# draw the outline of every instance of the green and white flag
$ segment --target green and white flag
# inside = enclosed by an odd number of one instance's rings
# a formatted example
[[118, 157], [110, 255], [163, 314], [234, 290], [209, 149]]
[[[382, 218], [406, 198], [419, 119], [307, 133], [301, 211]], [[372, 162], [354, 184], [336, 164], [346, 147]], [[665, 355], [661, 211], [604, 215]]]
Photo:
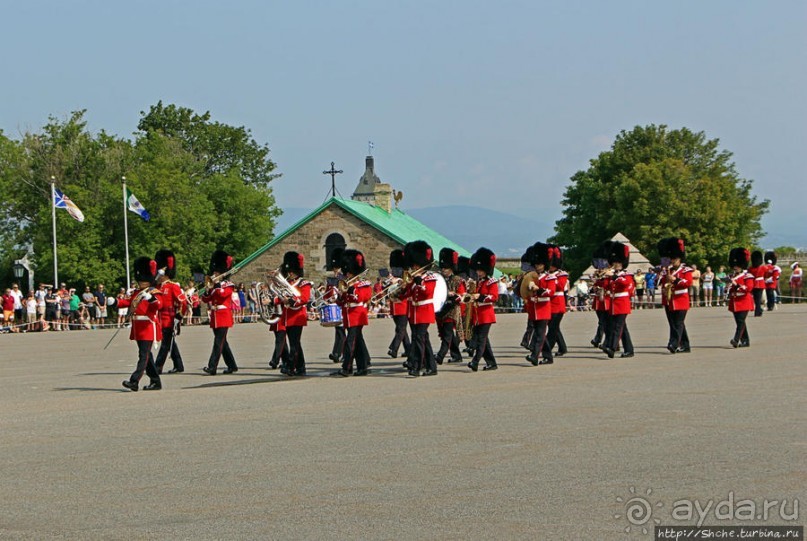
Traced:
[[150, 215], [139, 201], [134, 195], [127, 187], [126, 190], [126, 197], [128, 209], [129, 210], [137, 214], [146, 221], [149, 221]]

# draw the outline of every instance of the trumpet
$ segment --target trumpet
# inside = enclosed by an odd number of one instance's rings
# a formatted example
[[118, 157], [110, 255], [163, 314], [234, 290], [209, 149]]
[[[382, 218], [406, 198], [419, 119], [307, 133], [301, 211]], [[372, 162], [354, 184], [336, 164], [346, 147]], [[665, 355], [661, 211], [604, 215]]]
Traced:
[[345, 280], [343, 279], [338, 282], [337, 287], [339, 293], [343, 295], [347, 292], [348, 288], [354, 285], [359, 281], [363, 279], [369, 270], [370, 269], [365, 269], [365, 270], [349, 279]]
[[387, 298], [396, 295], [400, 289], [402, 280], [396, 277], [389, 277], [382, 281], [383, 289], [371, 297], [371, 304], [376, 304]]
[[204, 290], [207, 291], [215, 288], [215, 284], [227, 277], [235, 274], [242, 269], [239, 267], [234, 267], [229, 270], [223, 273], [213, 276], [205, 275], [203, 283], [204, 285]]

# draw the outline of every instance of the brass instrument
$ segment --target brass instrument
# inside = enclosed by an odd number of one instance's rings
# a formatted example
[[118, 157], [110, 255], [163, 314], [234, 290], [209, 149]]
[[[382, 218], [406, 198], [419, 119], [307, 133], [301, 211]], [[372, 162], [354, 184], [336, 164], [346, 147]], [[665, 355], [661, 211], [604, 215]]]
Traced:
[[372, 304], [377, 304], [389, 297], [394, 297], [400, 290], [402, 279], [400, 278], [390, 276], [382, 281], [383, 289], [372, 296], [371, 301]]
[[466, 303], [466, 311], [465, 320], [463, 323], [464, 329], [464, 334], [466, 338], [470, 338], [471, 334], [473, 312], [472, 308], [475, 303], [473, 296], [476, 292], [477, 288], [477, 282], [469, 278], [466, 283], [466, 293], [461, 301]]
[[205, 275], [204, 280], [204, 290], [199, 292], [207, 291], [211, 290], [215, 288], [215, 284], [227, 277], [235, 274], [242, 269], [239, 267], [234, 267], [229, 270], [223, 273], [213, 276]]
[[672, 302], [674, 295], [674, 291], [673, 287], [674, 283], [674, 279], [671, 267], [667, 267], [663, 285], [664, 291], [663, 293], [668, 305]]
[[347, 292], [348, 288], [354, 285], [359, 281], [363, 279], [367, 273], [368, 273], [369, 269], [365, 269], [365, 270], [349, 279], [345, 280], [343, 279], [338, 282], [337, 288], [341, 296]]
[[[268, 325], [276, 324], [280, 319], [282, 312], [282, 303], [293, 299], [300, 296], [299, 290], [288, 282], [286, 278], [277, 269], [268, 273], [268, 283], [258, 282], [251, 290], [257, 301], [257, 307], [260, 320]], [[275, 298], [279, 298], [283, 301], [280, 303], [275, 303]]]

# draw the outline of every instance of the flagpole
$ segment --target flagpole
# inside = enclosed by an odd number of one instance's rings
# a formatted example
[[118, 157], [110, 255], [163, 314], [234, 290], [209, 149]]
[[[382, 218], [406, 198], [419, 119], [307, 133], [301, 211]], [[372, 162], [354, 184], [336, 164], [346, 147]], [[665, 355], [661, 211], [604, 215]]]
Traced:
[[56, 225], [55, 200], [55, 177], [51, 175], [51, 185], [52, 207], [52, 218], [53, 240], [53, 252], [54, 274], [54, 290], [59, 287], [58, 273], [57, 250]]
[[128, 289], [131, 283], [130, 274], [128, 239], [128, 228], [127, 207], [126, 184], [126, 180], [125, 176], [122, 176], [123, 196], [123, 213], [124, 219], [125, 241], [126, 274], [127, 281], [126, 282], [126, 288]]

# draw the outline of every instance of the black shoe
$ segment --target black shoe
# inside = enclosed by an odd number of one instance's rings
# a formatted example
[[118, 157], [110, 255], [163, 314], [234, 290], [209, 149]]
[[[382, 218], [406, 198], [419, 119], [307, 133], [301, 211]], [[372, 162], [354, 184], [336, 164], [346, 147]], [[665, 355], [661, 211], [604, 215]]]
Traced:
[[528, 342], [524, 341], [523, 340], [520, 344], [521, 347], [528, 350], [530, 349], [530, 346]]
[[533, 355], [527, 355], [525, 358], [526, 360], [535, 366], [539, 365], [539, 361], [536, 356], [535, 358]]
[[138, 392], [138, 384], [125, 379], [122, 383], [123, 387], [124, 387], [134, 392]]
[[539, 364], [544, 365], [549, 364], [553, 364], [554, 362], [555, 361], [551, 358], [543, 358], [539, 363]]
[[736, 340], [732, 339], [730, 341], [730, 345], [735, 348], [736, 348], [740, 345], [739, 344]]
[[428, 370], [423, 373], [423, 376], [435, 376], [437, 375], [437, 371], [435, 370]]
[[402, 362], [402, 367], [408, 370], [409, 370], [409, 364], [408, 362], [404, 362], [403, 364]]
[[234, 368], [228, 368], [224, 369], [222, 373], [225, 374], [232, 374], [238, 371], [238, 368], [236, 367]]
[[478, 370], [478, 364], [472, 363], [474, 362], [469, 362], [467, 365], [468, 369], [469, 367], [473, 372], [477, 372]]
[[354, 376], [366, 376], [370, 373], [369, 369], [365, 369], [363, 370], [357, 370], [354, 374]]
[[632, 352], [625, 352], [620, 355], [620, 358], [629, 358], [634, 357], [634, 353]]
[[170, 370], [169, 369], [168, 374], [170, 374], [180, 373], [184, 372], [184, 369], [180, 369], [174, 368]]
[[497, 364], [492, 364], [494, 365], [487, 365], [483, 367], [483, 371], [491, 371], [499, 369]]
[[277, 369], [279, 365], [279, 363], [277, 362], [270, 362], [269, 365], [269, 369], [272, 370]]
[[686, 348], [680, 347], [675, 350], [676, 353], [689, 353], [691, 352], [690, 348]]
[[143, 388], [143, 390], [161, 390], [162, 388], [161, 383], [157, 381], [153, 381]]
[[332, 362], [336, 363], [340, 362], [340, 357], [332, 353], [331, 352], [328, 356], [332, 361]]
[[739, 347], [743, 348], [746, 347], [750, 347], [750, 342], [741, 342], [739, 345]]
[[460, 357], [453, 358], [448, 361], [450, 363], [458, 363], [463, 361], [463, 359], [460, 355]]
[[206, 366], [201, 369], [208, 375], [216, 375], [216, 370], [211, 368], [207, 366]]
[[335, 377], [347, 377], [351, 374], [350, 373], [342, 369], [339, 370], [331, 373], [330, 376]]
[[443, 364], [443, 358], [441, 357], [435, 357], [436, 364], [441, 365]]
[[608, 348], [605, 350], [608, 357], [609, 358], [613, 359], [614, 358], [615, 350]]
[[566, 352], [563, 352], [559, 351], [553, 355], [555, 356], [553, 357], [559, 357], [565, 355]]
[[672, 354], [676, 353], [676, 348], [671, 345], [668, 345], [667, 348], [668, 351]]
[[600, 347], [599, 343], [596, 341], [592, 339], [590, 342], [593, 347], [598, 348]]
[[412, 377], [415, 378], [420, 376], [420, 372], [416, 370], [409, 370], [408, 373], [408, 377]]
[[394, 359], [398, 357], [396, 352], [395, 354], [392, 349], [389, 349], [387, 353], [388, 356]]

